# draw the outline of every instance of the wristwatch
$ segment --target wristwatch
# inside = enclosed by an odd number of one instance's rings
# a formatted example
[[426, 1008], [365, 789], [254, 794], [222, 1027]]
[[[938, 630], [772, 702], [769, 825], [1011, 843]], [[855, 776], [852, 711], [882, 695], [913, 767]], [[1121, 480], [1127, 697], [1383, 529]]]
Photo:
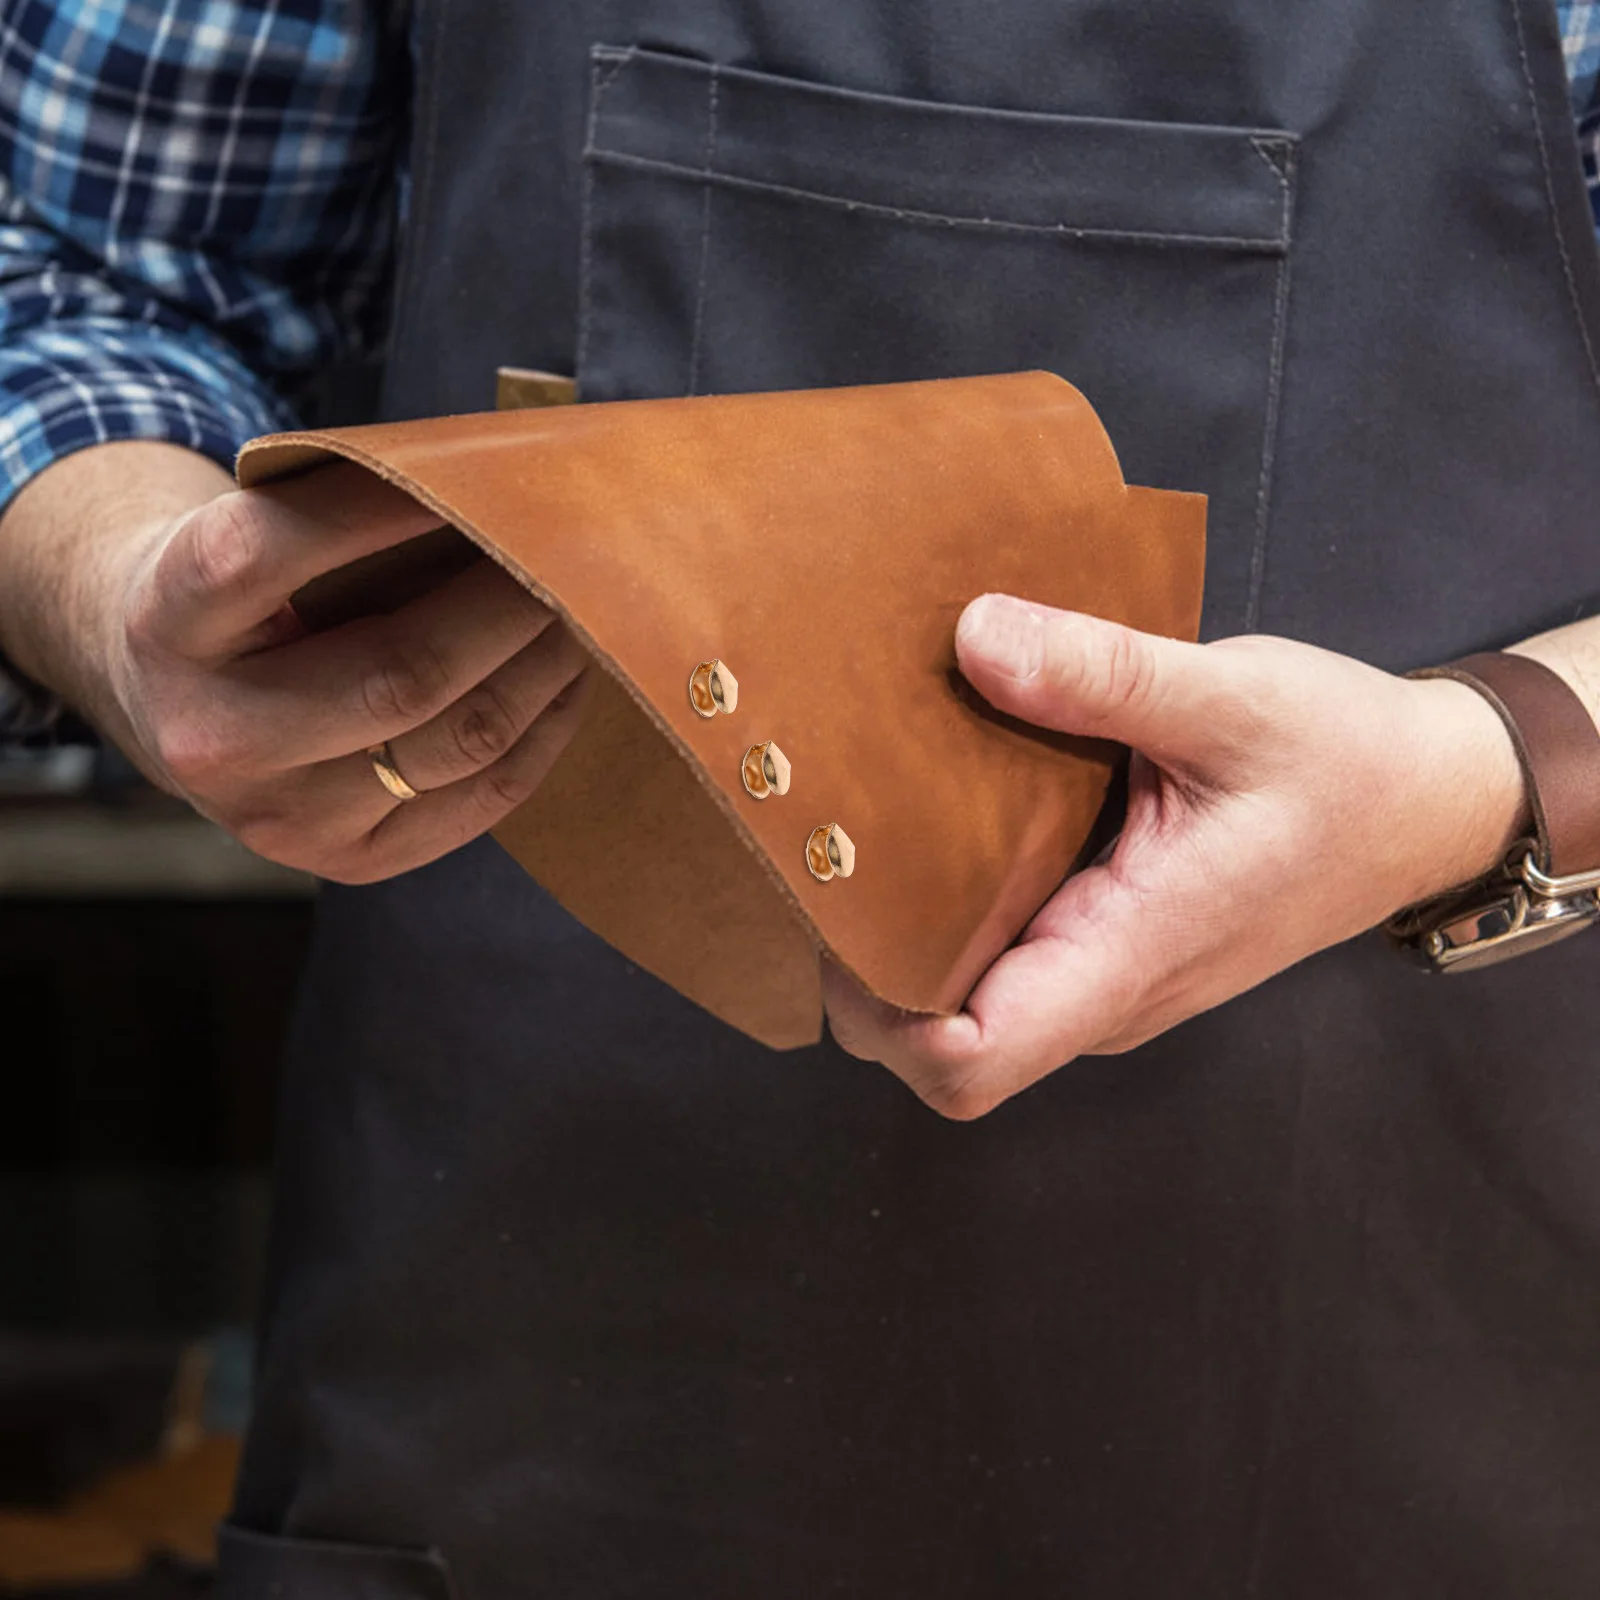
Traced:
[[1385, 928], [1400, 946], [1435, 973], [1472, 971], [1556, 942], [1600, 922], [1600, 731], [1579, 697], [1558, 674], [1531, 658], [1490, 652], [1411, 674], [1415, 678], [1449, 678], [1475, 689], [1497, 711], [1510, 733], [1525, 779], [1534, 828], [1494, 871], [1473, 883], [1399, 912]]

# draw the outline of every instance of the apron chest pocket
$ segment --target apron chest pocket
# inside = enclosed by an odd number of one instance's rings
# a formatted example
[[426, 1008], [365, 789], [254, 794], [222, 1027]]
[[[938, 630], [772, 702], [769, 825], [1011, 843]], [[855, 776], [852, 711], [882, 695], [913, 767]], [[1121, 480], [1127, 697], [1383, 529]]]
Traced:
[[999, 111], [846, 91], [649, 51], [600, 47], [593, 52], [582, 257], [579, 382], [586, 401], [866, 383], [1045, 368], [1082, 388], [1107, 424], [1130, 482], [1205, 492], [1211, 497], [1206, 633], [1251, 628], [1266, 550], [1271, 465], [1287, 296], [1296, 139], [1282, 132]]

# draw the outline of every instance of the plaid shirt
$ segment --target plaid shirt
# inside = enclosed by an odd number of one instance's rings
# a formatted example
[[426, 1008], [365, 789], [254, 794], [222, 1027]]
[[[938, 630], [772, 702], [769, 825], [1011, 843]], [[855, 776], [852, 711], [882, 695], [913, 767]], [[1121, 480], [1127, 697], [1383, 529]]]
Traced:
[[1600, 4], [1593, 0], [1555, 0], [1561, 30], [1573, 113], [1576, 122], [1583, 168], [1588, 185], [1591, 209], [1600, 228]]
[[394, 238], [398, 155], [406, 108], [405, 36], [382, 0], [0, 0], [0, 505], [45, 465], [76, 448], [110, 439], [145, 438], [178, 442], [227, 464], [246, 437], [292, 423], [294, 393], [336, 356], [372, 349], [382, 336]]
[[[257, 433], [293, 425], [295, 394], [333, 358], [377, 347], [387, 316], [409, 79], [401, 0], [0, 0], [0, 507], [40, 469], [81, 446], [134, 437], [179, 443], [229, 465], [240, 443]], [[1600, 0], [1556, 0], [1591, 200], [1600, 218]], [[26, 697], [0, 673], [0, 731], [23, 721]]]

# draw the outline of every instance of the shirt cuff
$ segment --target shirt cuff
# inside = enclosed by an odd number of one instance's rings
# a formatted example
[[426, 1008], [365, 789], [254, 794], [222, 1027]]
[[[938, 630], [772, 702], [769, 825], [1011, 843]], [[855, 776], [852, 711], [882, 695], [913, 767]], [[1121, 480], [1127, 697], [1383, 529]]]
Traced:
[[181, 334], [166, 328], [111, 319], [84, 318], [25, 331], [0, 346], [0, 512], [31, 477], [74, 451], [101, 443], [133, 439], [168, 442], [191, 449], [230, 469], [240, 445], [254, 436], [295, 426], [293, 411], [248, 370], [227, 345], [200, 329]]

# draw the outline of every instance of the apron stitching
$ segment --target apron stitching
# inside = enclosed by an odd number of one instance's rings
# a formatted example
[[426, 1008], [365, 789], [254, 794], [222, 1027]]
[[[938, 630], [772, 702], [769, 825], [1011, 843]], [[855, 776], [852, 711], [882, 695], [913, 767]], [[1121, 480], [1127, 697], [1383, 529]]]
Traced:
[[[442, 0], [430, 17], [425, 46], [422, 23], [416, 24], [415, 49], [411, 54], [411, 70], [422, 93], [424, 108], [411, 158], [412, 174], [421, 173], [420, 182], [414, 180], [398, 256], [392, 295], [393, 314], [385, 345], [386, 358], [400, 347], [416, 317], [412, 307], [418, 297], [411, 293], [427, 222], [431, 214], [434, 180], [438, 165], [436, 154], [439, 121], [438, 44], [442, 22], [448, 10], [448, 0]], [[424, 55], [428, 70], [424, 74]]]
[[580, 315], [575, 367], [576, 394], [581, 400], [593, 314], [592, 243], [595, 181], [594, 177], [598, 122], [604, 95], [633, 54], [631, 50], [610, 61], [596, 53], [591, 62], [590, 103], [583, 160], [584, 169], [580, 231]]
[[782, 197], [803, 203], [823, 205], [906, 223], [947, 228], [1069, 238], [1075, 241], [1094, 240], [1217, 248], [1272, 255], [1283, 255], [1287, 242], [1281, 230], [1271, 235], [1219, 235], [1097, 227], [1080, 227], [1065, 223], [1034, 223], [906, 208], [719, 171], [710, 172], [665, 160], [600, 149], [595, 152], [595, 164], [686, 179], [715, 188], [727, 188]]
[[[1281, 186], [1286, 187], [1286, 179], [1294, 160], [1294, 145], [1291, 139], [1255, 136], [1250, 139], [1252, 147], [1277, 178]], [[1288, 219], [1286, 209], [1283, 221], [1286, 235]], [[1278, 158], [1281, 154], [1282, 163]]]
[[701, 173], [704, 188], [697, 288], [692, 328], [688, 395], [698, 394], [709, 260], [713, 192], [712, 177], [718, 130], [719, 94], [719, 67], [712, 63], [708, 79], [707, 116], [707, 133]]
[[1260, 140], [1251, 141], [1278, 179], [1282, 192], [1282, 217], [1280, 233], [1284, 251], [1278, 267], [1266, 413], [1263, 425], [1261, 467], [1258, 482], [1255, 529], [1244, 631], [1254, 632], [1258, 626], [1266, 566], [1271, 487], [1275, 462], [1285, 349], [1292, 238], [1292, 176], [1296, 153], [1293, 145], [1283, 148], [1283, 166], [1273, 159]]
[[1523, 6], [1520, 0], [1512, 0], [1520, 65], [1529, 100], [1532, 121], [1540, 162], [1546, 200], [1570, 302], [1577, 322], [1592, 380], [1600, 391], [1600, 368], [1578, 290], [1557, 201], [1549, 151], [1527, 48]]
[[621, 52], [596, 54], [593, 75], [597, 99], [602, 97], [625, 67], [631, 64], [638, 52], [638, 46], [630, 46]]

